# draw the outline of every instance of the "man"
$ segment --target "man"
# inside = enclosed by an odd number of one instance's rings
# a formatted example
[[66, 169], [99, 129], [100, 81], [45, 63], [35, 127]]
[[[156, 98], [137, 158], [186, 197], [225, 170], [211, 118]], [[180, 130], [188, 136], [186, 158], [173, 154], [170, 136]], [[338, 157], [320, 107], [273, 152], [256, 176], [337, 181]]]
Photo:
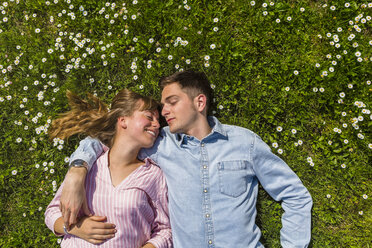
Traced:
[[[168, 186], [169, 209], [174, 246], [190, 248], [207, 247], [211, 248], [242, 247], [263, 247], [259, 241], [261, 233], [255, 222], [258, 187], [258, 181], [275, 200], [280, 201], [285, 212], [282, 217], [281, 241], [282, 247], [307, 247], [310, 240], [312, 200], [310, 194], [293, 171], [278, 157], [271, 152], [269, 147], [253, 132], [244, 128], [222, 124], [214, 117], [206, 117], [212, 95], [212, 91], [206, 75], [199, 72], [185, 71], [176, 73], [161, 80], [159, 85], [162, 89], [162, 113], [168, 124], [162, 131], [153, 148], [142, 151], [142, 157], [148, 156], [158, 164], [165, 174]], [[76, 212], [84, 198], [83, 183], [86, 171], [80, 168], [72, 168], [66, 177], [64, 197], [61, 201], [66, 223], [75, 221]], [[83, 140], [70, 160], [83, 159], [90, 167], [102, 151], [102, 147], [99, 142], [88, 138]]]

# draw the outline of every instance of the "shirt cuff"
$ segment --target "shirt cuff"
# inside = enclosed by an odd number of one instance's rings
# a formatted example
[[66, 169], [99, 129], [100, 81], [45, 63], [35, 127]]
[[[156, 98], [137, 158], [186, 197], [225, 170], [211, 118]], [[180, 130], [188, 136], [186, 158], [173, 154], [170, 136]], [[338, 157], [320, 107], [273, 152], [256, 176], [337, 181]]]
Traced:
[[61, 217], [62, 217], [62, 213], [55, 213], [53, 214], [52, 214], [46, 218], [45, 222], [48, 228], [57, 236], [64, 236], [64, 234], [56, 233], [54, 229], [54, 225], [57, 219]]
[[168, 238], [160, 236], [155, 236], [157, 237], [154, 237], [147, 241], [147, 243], [151, 243], [152, 244], [157, 248], [169, 248], [173, 246], [171, 246], [171, 242]]
[[88, 153], [84, 152], [78, 152], [73, 154], [70, 160], [69, 166], [71, 166], [72, 162], [79, 159], [84, 161], [87, 162], [88, 166], [88, 171], [91, 168], [94, 163], [96, 159], [97, 158], [93, 156]]

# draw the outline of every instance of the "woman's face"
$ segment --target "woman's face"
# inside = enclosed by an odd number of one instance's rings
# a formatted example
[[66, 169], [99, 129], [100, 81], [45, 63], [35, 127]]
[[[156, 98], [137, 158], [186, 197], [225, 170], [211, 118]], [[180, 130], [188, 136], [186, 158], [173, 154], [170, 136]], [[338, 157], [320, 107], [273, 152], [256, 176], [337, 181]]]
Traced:
[[153, 146], [156, 139], [158, 137], [160, 125], [159, 122], [159, 114], [157, 110], [153, 111], [147, 110], [141, 111], [135, 110], [133, 115], [127, 118], [127, 130], [129, 135], [131, 135], [133, 139], [137, 141], [140, 147], [147, 148]]

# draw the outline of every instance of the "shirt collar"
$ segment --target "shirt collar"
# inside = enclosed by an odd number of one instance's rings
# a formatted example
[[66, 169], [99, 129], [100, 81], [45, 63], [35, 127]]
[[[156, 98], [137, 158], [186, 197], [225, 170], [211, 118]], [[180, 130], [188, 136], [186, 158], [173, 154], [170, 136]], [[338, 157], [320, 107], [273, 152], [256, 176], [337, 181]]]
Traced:
[[[109, 149], [110, 151], [109, 147], [104, 153], [104, 154], [97, 159], [98, 160], [96, 161], [101, 160], [102, 165], [103, 164], [105, 164], [105, 166], [108, 166], [109, 164], [109, 159], [108, 154], [109, 156]], [[150, 157], [146, 157], [143, 161], [144, 162], [143, 166], [147, 168], [148, 167], [151, 165], [157, 165]]]
[[211, 134], [216, 133], [218, 133], [225, 137], [227, 137], [227, 134], [222, 124], [216, 117], [212, 116], [208, 116], [208, 122], [211, 127], [212, 127], [212, 131]]
[[156, 163], [149, 157], [148, 157], [144, 159], [145, 165], [144, 163], [144, 167], [149, 167], [151, 165], [156, 165]]
[[[227, 138], [227, 134], [223, 126], [216, 117], [212, 116], [208, 116], [207, 119], [207, 120], [209, 124], [212, 129], [211, 133], [206, 136], [203, 140], [204, 140], [207, 138], [216, 136], [220, 135], [224, 138]], [[176, 133], [176, 139], [179, 146], [183, 143], [184, 139], [188, 137], [189, 136], [183, 133]]]

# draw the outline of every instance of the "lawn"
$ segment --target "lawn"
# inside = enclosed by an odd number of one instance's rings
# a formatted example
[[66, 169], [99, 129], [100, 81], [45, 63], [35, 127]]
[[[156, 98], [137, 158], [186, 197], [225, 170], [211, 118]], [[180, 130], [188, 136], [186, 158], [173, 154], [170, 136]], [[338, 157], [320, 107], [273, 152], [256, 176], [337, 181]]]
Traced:
[[[92, 0], [0, 0], [0, 9], [0, 144], [0, 247], [58, 247], [60, 240], [44, 225], [44, 211], [65, 176], [70, 155], [83, 137], [73, 137], [68, 140], [48, 139], [48, 129], [52, 120], [68, 109], [65, 93], [68, 89], [84, 97], [89, 93], [95, 94], [108, 103], [122, 87], [160, 99], [160, 91], [157, 84], [160, 77], [179, 71], [192, 68], [206, 73], [214, 88], [213, 113], [224, 123], [242, 126], [254, 131], [295, 171], [312, 195], [314, 201], [311, 247], [369, 247], [372, 239], [371, 184], [372, 119], [371, 108], [372, 37], [371, 28], [372, 3], [365, 1], [321, 1], [289, 0], [285, 1], [207, 0], [122, 1], [108, 2]], [[280, 247], [279, 237], [282, 209], [280, 203], [274, 201], [261, 189], [259, 196], [257, 221], [263, 233], [262, 242], [266, 247]]]

